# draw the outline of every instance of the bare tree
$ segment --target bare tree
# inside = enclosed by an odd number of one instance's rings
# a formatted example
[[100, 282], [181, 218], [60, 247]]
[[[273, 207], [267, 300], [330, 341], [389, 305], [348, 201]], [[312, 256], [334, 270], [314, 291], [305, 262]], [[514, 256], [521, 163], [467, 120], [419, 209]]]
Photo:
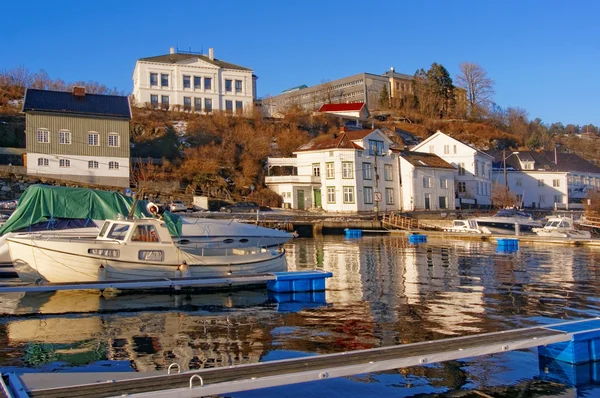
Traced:
[[461, 74], [457, 75], [456, 79], [458, 86], [466, 90], [467, 102], [470, 117], [476, 117], [485, 112], [493, 101], [494, 88], [493, 90], [494, 81], [487, 76], [487, 72], [477, 64], [468, 62], [464, 62], [459, 65]]

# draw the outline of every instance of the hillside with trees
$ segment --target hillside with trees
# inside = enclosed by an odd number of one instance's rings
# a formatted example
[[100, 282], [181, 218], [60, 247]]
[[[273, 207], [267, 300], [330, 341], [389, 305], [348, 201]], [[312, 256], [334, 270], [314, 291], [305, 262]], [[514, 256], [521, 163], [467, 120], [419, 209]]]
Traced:
[[[186, 112], [132, 107], [133, 117], [130, 125], [132, 149], [132, 158], [136, 159], [132, 172], [137, 183], [141, 185], [150, 181], [179, 181], [181, 185], [191, 190], [200, 190], [212, 196], [234, 198], [250, 195], [266, 204], [276, 204], [278, 197], [263, 187], [267, 157], [290, 157], [294, 150], [314, 137], [339, 131], [340, 127], [338, 118], [313, 114], [291, 105], [282, 119], [266, 119], [257, 105], [252, 114], [239, 117], [217, 112], [210, 115], [202, 115]], [[429, 69], [420, 69], [414, 73], [413, 95], [397, 101], [390, 101], [387, 93], [382, 93], [378, 109], [369, 109], [376, 114], [388, 115], [385, 121], [374, 119], [374, 127], [398, 128], [424, 138], [439, 130], [443, 131], [482, 150], [504, 149], [525, 147], [532, 150], [558, 150], [573, 152], [600, 165], [600, 143], [597, 126], [564, 125], [559, 122], [548, 124], [538, 118], [530, 120], [526, 110], [514, 107], [503, 108], [494, 102], [494, 82], [478, 64], [465, 62], [460, 65], [460, 73], [453, 80], [444, 65], [433, 63]], [[20, 66], [0, 73], [0, 147], [24, 147], [24, 117], [19, 113], [26, 87], [55, 90], [70, 90], [74, 86], [84, 86], [89, 93], [124, 95], [120, 91], [95, 82], [80, 82], [66, 83], [60, 79], [53, 80], [43, 71], [33, 73], [24, 67]]]

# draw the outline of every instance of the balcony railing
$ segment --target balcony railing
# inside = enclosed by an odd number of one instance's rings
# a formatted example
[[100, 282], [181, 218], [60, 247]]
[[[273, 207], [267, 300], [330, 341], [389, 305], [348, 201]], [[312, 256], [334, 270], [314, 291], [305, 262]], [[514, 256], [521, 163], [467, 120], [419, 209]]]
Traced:
[[267, 184], [272, 183], [272, 184], [279, 183], [279, 184], [284, 183], [291, 183], [314, 184], [320, 184], [321, 178], [310, 175], [308, 176], [289, 175], [287, 176], [269, 176], [265, 177], [265, 181]]
[[286, 166], [297, 167], [297, 158], [268, 158], [268, 166]]

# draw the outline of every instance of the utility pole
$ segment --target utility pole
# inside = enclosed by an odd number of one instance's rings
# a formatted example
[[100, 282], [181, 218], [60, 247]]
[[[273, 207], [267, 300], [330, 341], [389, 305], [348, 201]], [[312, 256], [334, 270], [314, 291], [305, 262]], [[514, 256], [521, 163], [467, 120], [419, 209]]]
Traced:
[[378, 190], [378, 183], [379, 177], [378, 173], [377, 154], [377, 150], [375, 150], [374, 153], [374, 161], [375, 183], [375, 204], [374, 208], [375, 214], [375, 221], [378, 221], [379, 204], [380, 194]]

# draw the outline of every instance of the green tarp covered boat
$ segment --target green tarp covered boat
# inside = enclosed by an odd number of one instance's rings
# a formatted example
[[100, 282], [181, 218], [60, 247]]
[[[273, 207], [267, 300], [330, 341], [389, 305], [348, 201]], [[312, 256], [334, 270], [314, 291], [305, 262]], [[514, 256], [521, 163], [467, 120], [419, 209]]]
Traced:
[[[97, 190], [85, 188], [74, 188], [36, 184], [27, 188], [19, 199], [17, 207], [12, 215], [0, 229], [0, 236], [10, 232], [27, 230], [32, 225], [44, 222], [49, 222], [48, 229], [52, 229], [52, 220], [56, 219], [65, 220], [95, 220], [116, 219], [119, 215], [128, 216], [135, 200], [118, 192]], [[172, 236], [177, 237], [181, 236], [182, 221], [180, 217], [166, 211], [163, 215], [164, 220], [167, 225]], [[149, 202], [141, 200], [137, 202], [134, 214], [135, 217], [153, 217], [146, 207]]]

